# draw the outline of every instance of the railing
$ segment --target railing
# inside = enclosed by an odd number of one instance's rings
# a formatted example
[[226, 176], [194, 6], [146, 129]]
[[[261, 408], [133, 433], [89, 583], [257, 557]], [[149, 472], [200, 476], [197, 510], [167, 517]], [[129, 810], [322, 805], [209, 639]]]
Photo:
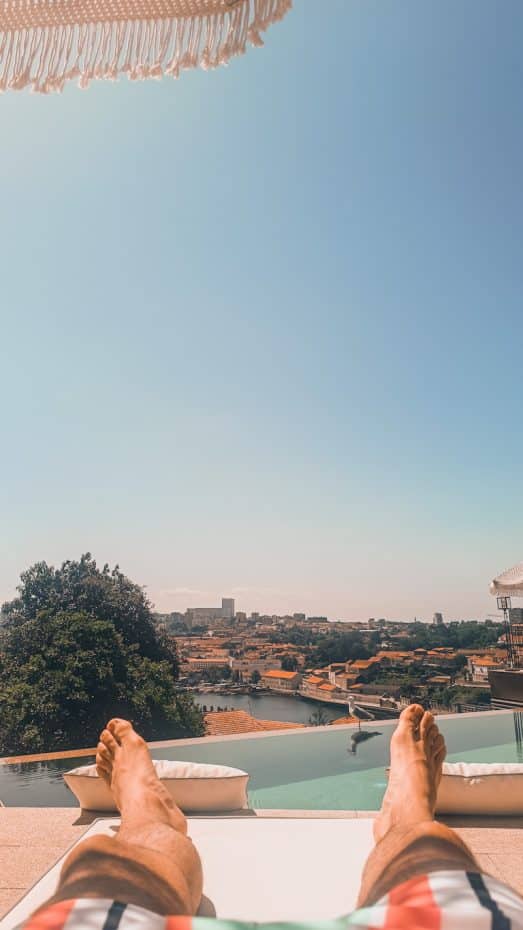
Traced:
[[456, 713], [486, 712], [492, 710], [492, 706], [489, 704], [476, 704], [460, 703], [456, 703], [451, 706], [452, 711]]

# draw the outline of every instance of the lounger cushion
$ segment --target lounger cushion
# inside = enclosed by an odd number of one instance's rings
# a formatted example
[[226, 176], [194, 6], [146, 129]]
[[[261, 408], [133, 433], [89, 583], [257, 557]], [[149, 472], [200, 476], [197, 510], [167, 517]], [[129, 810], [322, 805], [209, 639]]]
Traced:
[[[177, 804], [184, 811], [195, 812], [213, 812], [238, 810], [247, 807], [247, 792], [248, 774], [241, 770], [220, 765], [161, 760], [153, 761], [157, 774]], [[94, 765], [85, 765], [72, 770], [64, 774], [64, 780], [79, 802], [81, 808], [85, 810], [108, 811], [116, 811], [115, 803], [111, 792], [105, 781], [98, 776]]]
[[443, 763], [443, 774], [437, 797], [437, 813], [467, 815], [523, 815], [523, 764], [515, 763], [463, 763]]

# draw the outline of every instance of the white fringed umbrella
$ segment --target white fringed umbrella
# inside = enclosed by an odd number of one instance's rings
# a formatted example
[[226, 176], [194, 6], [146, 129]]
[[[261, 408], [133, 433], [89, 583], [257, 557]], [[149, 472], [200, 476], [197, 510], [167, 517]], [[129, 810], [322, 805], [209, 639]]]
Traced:
[[520, 563], [501, 574], [492, 581], [490, 585], [490, 593], [495, 596], [502, 597], [523, 597], [523, 563]]
[[293, 0], [0, 0], [0, 91], [30, 87], [37, 92], [61, 91], [68, 80], [78, 78], [80, 86], [86, 88], [92, 79], [116, 79], [119, 74], [127, 74], [130, 79], [160, 78], [164, 74], [178, 77], [182, 70], [197, 67], [209, 69], [228, 62], [232, 57], [244, 53], [247, 43], [263, 45], [261, 34], [273, 23], [283, 18], [290, 8]]

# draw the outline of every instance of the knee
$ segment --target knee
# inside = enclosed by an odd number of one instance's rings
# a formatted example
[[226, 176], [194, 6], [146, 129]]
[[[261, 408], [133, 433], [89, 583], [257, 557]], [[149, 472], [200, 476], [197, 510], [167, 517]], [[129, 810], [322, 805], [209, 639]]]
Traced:
[[445, 858], [467, 859], [469, 864], [472, 856], [470, 851], [464, 842], [454, 830], [443, 824], [435, 821], [430, 823], [421, 825], [413, 834], [408, 849], [415, 854], [421, 851], [425, 854], [430, 850], [437, 853]]
[[106, 836], [94, 836], [79, 843], [68, 855], [62, 867], [61, 876], [62, 880], [69, 878], [75, 873], [87, 873], [91, 871], [98, 871], [102, 868], [107, 866], [108, 861], [116, 857], [116, 839]]

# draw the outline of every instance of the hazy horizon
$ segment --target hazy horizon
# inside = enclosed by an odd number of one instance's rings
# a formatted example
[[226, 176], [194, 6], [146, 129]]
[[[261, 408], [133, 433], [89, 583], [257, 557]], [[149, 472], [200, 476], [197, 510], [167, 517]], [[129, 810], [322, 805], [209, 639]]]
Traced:
[[295, 0], [293, 12], [267, 32], [266, 45], [213, 72], [184, 73], [179, 81], [95, 82], [85, 93], [68, 86], [63, 95], [4, 94], [1, 101], [4, 145], [0, 149], [2, 291], [0, 376], [3, 440], [0, 474], [0, 597], [12, 598], [21, 571], [39, 559], [56, 565], [89, 549], [100, 564], [113, 563], [146, 588], [159, 610], [176, 610], [235, 595], [239, 609], [363, 619], [370, 617], [484, 617], [497, 611], [487, 587], [494, 576], [523, 558], [521, 468], [523, 186], [522, 179], [523, 4], [519, 1], [337, 0], [324, 4]]

